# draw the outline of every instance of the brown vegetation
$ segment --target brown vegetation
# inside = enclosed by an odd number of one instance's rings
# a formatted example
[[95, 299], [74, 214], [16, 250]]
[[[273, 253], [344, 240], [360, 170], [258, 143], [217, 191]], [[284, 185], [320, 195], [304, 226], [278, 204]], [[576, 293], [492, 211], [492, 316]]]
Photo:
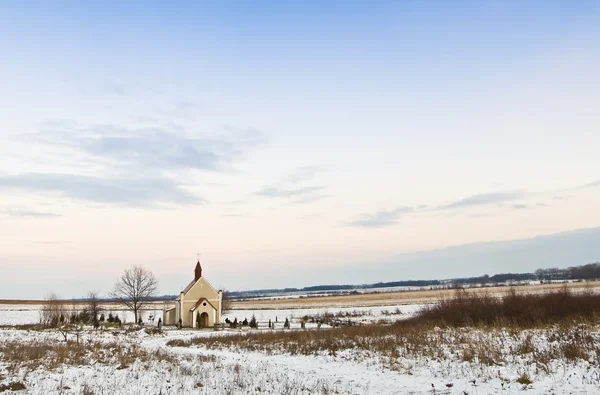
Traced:
[[310, 355], [326, 354], [335, 355], [342, 350], [355, 349], [368, 354], [375, 353], [381, 356], [384, 364], [391, 368], [398, 368], [402, 363], [403, 358], [430, 358], [436, 360], [452, 358], [492, 366], [501, 365], [515, 358], [523, 358], [536, 363], [539, 369], [550, 369], [550, 362], [557, 359], [600, 361], [600, 343], [594, 330], [600, 310], [600, 295], [589, 293], [572, 293], [565, 289], [545, 294], [521, 294], [510, 291], [500, 298], [458, 291], [453, 298], [443, 300], [412, 318], [387, 325], [382, 324], [353, 326], [336, 329], [306, 330], [285, 330], [249, 333], [239, 333], [215, 337], [200, 337], [187, 340], [170, 340], [167, 345], [175, 347], [185, 347], [201, 345], [210, 349], [228, 348], [275, 353]]
[[175, 363], [170, 355], [163, 352], [149, 352], [136, 345], [113, 342], [104, 343], [98, 342], [88, 342], [84, 343], [43, 341], [24, 342], [16, 340], [0, 342], [0, 359], [15, 370], [22, 367], [27, 367], [32, 370], [42, 366], [49, 369], [55, 369], [63, 365], [86, 365], [92, 363], [120, 366], [129, 366], [136, 361], [163, 360]]
[[8, 384], [0, 384], [0, 392], [11, 391], [19, 391], [24, 390], [27, 388], [26, 387], [23, 383], [19, 382], [12, 382]]
[[560, 323], [566, 320], [573, 320], [579, 322], [595, 322], [600, 313], [600, 294], [589, 292], [575, 293], [564, 287], [557, 291], [544, 293], [518, 293], [515, 289], [511, 289], [499, 298], [485, 292], [479, 293], [468, 293], [464, 290], [455, 291], [454, 297], [441, 299], [438, 303], [428, 306], [411, 321], [442, 326], [462, 327], [469, 326], [485, 326], [529, 328], [552, 324]]

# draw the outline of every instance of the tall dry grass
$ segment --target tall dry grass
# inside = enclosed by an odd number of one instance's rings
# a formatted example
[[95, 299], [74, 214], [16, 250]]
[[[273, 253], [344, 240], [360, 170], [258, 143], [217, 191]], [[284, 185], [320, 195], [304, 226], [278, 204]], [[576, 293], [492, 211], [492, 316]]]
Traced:
[[[600, 342], [593, 328], [598, 322], [600, 310], [600, 295], [589, 293], [573, 294], [566, 290], [545, 294], [519, 294], [512, 291], [501, 297], [495, 297], [483, 294], [469, 294], [459, 291], [451, 298], [442, 300], [437, 304], [422, 311], [412, 318], [391, 324], [373, 324], [321, 330], [285, 330], [243, 333], [212, 337], [200, 337], [187, 340], [171, 340], [167, 344], [174, 347], [185, 347], [199, 345], [212, 349], [226, 348], [273, 353], [284, 353], [306, 355], [337, 355], [340, 351], [353, 349], [372, 355], [376, 354], [388, 361], [397, 361], [401, 358], [429, 358], [438, 360], [452, 358], [489, 365], [498, 365], [516, 356], [526, 356], [541, 366], [550, 366], [550, 361], [557, 359], [575, 360], [580, 359], [600, 361]], [[531, 332], [534, 328], [536, 332], [536, 342]], [[528, 330], [530, 335], [522, 337]]]
[[78, 366], [98, 363], [108, 365], [114, 365], [120, 368], [128, 367], [137, 361], [144, 362], [155, 360], [165, 361], [174, 363], [174, 358], [166, 352], [151, 352], [142, 348], [137, 345], [118, 342], [88, 342], [84, 343], [68, 342], [58, 342], [46, 340], [37, 340], [29, 342], [25, 342], [18, 340], [0, 341], [0, 360], [15, 368], [25, 367], [32, 369], [43, 367], [50, 369], [55, 369], [61, 366]]
[[567, 323], [597, 323], [600, 316], [600, 294], [589, 292], [574, 293], [565, 287], [560, 290], [546, 293], [519, 293], [513, 288], [499, 298], [488, 293], [468, 293], [463, 290], [457, 290], [453, 297], [445, 298], [421, 311], [412, 319], [406, 323], [410, 325], [423, 324], [455, 327], [482, 326], [528, 328]]

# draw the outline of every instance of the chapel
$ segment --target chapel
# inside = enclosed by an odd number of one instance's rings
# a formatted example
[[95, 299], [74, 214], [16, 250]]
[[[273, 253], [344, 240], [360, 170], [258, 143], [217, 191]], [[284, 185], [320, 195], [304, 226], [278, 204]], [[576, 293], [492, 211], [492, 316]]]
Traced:
[[163, 315], [163, 323], [166, 325], [179, 325], [181, 322], [181, 326], [199, 328], [212, 327], [216, 324], [220, 324], [221, 320], [222, 306], [222, 299], [223, 295], [222, 290], [217, 291], [202, 275], [202, 268], [198, 259], [194, 272], [194, 278], [177, 297], [175, 307], [165, 311]]

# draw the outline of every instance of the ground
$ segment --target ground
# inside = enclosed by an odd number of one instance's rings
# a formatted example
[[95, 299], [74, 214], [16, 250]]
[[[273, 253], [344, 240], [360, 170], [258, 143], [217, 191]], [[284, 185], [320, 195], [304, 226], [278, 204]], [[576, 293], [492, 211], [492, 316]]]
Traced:
[[[548, 394], [581, 394], [600, 393], [600, 371], [598, 365], [583, 361], [569, 363], [557, 361], [552, 372], [547, 374], [526, 363], [525, 359], [507, 365], [493, 366], [453, 359], [437, 360], [425, 358], [410, 358], [399, 361], [399, 366], [388, 366], [382, 355], [349, 349], [334, 355], [296, 355], [243, 351], [234, 349], [210, 350], [203, 347], [169, 347], [166, 342], [173, 339], [186, 340], [201, 336], [222, 336], [228, 334], [223, 332], [188, 330], [168, 330], [160, 334], [148, 334], [144, 329], [127, 332], [121, 330], [89, 331], [82, 336], [80, 341], [88, 348], [98, 350], [92, 343], [102, 344], [105, 349], [111, 350], [116, 347], [140, 349], [131, 352], [139, 357], [132, 359], [126, 358], [127, 352], [115, 352], [116, 359], [94, 357], [94, 352], [86, 363], [52, 365], [50, 355], [45, 365], [23, 361], [21, 368], [10, 367], [14, 362], [3, 360], [0, 364], [0, 376], [2, 384], [23, 383], [26, 389], [14, 393], [45, 394], [241, 394], [311, 394], [315, 393], [340, 394], [507, 394], [511, 393]], [[52, 331], [30, 331], [6, 329], [0, 331], [0, 343], [11, 342], [35, 345], [37, 341], [58, 345], [64, 344], [60, 335]], [[532, 383], [527, 385], [517, 382], [524, 372], [530, 372]]]
[[[309, 334], [325, 333], [344, 334], [343, 329], [331, 328], [330, 324], [384, 326], [388, 323], [409, 318], [433, 300], [427, 292], [416, 298], [413, 294], [399, 303], [366, 307], [357, 305], [341, 307], [327, 298], [321, 299], [320, 307], [310, 308], [318, 298], [304, 298], [312, 304], [296, 304], [302, 309], [286, 309], [287, 304], [279, 304], [279, 309], [259, 308], [244, 301], [246, 309], [229, 311], [226, 317], [240, 321], [256, 316], [260, 329], [239, 328], [217, 331], [168, 328], [156, 331], [158, 305], [144, 312], [144, 328], [127, 325], [100, 329], [84, 328], [77, 338], [74, 332], [66, 334], [69, 341], [65, 343], [63, 334], [55, 329], [34, 330], [19, 329], [11, 325], [36, 323], [39, 319], [38, 306], [31, 304], [0, 305], [0, 357], [0, 393], [13, 394], [381, 394], [600, 394], [600, 332], [597, 327], [553, 327], [523, 330], [462, 328], [435, 329], [418, 340], [408, 338], [401, 344], [396, 342], [389, 352], [376, 345], [377, 339], [361, 339], [362, 344], [353, 344], [351, 339], [340, 337], [336, 348], [316, 347], [296, 352], [287, 344], [274, 342], [266, 347], [246, 336], [239, 342], [205, 343], [215, 337], [261, 334], [305, 333], [309, 342], [316, 342]], [[128, 313], [115, 306], [108, 307], [129, 322]], [[393, 300], [384, 294], [380, 295], [379, 304]], [[291, 321], [291, 329], [282, 329], [286, 318]], [[269, 321], [276, 322], [276, 330], [266, 329]], [[301, 320], [307, 320], [306, 329], [301, 329]], [[316, 320], [324, 322], [318, 330]]]

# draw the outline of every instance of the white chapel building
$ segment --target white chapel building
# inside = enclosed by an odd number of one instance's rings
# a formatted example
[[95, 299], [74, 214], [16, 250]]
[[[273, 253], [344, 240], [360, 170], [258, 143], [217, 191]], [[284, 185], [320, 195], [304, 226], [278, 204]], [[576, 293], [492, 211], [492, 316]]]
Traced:
[[194, 272], [194, 280], [189, 283], [177, 298], [175, 307], [165, 311], [163, 315], [163, 321], [164, 325], [179, 325], [180, 321], [183, 327], [192, 327], [196, 328], [211, 327], [221, 322], [222, 304], [222, 299], [223, 295], [222, 290], [216, 290], [210, 284], [202, 275], [202, 268], [198, 260]]

